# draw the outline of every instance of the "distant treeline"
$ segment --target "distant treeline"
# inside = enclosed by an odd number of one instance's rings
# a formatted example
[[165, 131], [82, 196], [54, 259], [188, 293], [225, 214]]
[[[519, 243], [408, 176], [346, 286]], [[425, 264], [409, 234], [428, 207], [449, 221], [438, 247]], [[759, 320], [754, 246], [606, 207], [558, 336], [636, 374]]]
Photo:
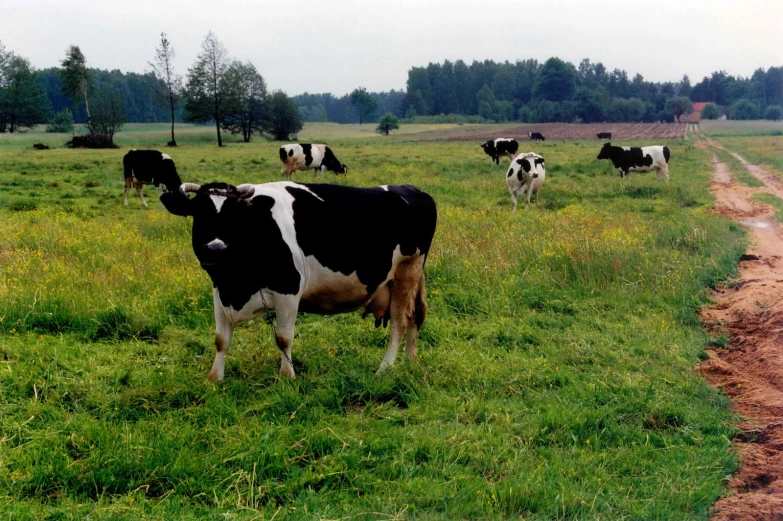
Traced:
[[[168, 107], [157, 102], [154, 96], [153, 85], [160, 82], [153, 74], [124, 73], [118, 70], [111, 71], [96, 69], [90, 69], [94, 90], [99, 91], [110, 86], [120, 98], [123, 112], [129, 122], [147, 123], [164, 122], [170, 121], [170, 115]], [[37, 83], [44, 90], [51, 105], [51, 113], [57, 113], [65, 107], [73, 112], [75, 122], [82, 123], [86, 120], [83, 104], [75, 105], [61, 90], [60, 69], [53, 67], [37, 71]], [[177, 120], [183, 121], [182, 109], [178, 109]]]

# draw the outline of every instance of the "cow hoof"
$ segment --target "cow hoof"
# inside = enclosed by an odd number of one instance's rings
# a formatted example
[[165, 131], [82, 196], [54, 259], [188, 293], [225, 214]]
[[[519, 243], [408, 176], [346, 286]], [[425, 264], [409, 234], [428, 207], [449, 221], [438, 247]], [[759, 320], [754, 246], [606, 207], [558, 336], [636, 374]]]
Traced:
[[222, 377], [219, 375], [217, 371], [213, 370], [209, 373], [207, 380], [208, 378], [208, 381], [213, 382], [213, 383], [222, 381]]
[[279, 376], [282, 378], [293, 379], [295, 378], [295, 373], [293, 369], [294, 368], [281, 368], [279, 372]]

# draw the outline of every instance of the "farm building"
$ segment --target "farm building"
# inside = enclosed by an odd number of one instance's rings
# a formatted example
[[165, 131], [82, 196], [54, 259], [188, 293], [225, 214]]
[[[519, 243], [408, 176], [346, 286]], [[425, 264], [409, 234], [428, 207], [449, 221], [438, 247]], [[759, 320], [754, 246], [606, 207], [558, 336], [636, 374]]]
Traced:
[[693, 102], [693, 112], [682, 117], [680, 119], [681, 122], [692, 123], [697, 123], [701, 121], [701, 112], [708, 103], [709, 102]]

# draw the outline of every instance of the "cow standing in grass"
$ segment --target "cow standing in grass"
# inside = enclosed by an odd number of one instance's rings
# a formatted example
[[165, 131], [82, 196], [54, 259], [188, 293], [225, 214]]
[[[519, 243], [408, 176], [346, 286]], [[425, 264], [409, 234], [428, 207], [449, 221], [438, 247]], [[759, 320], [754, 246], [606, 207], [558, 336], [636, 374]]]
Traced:
[[128, 194], [131, 187], [135, 186], [138, 195], [144, 208], [148, 206], [143, 195], [143, 184], [153, 184], [160, 195], [168, 191], [177, 191], [182, 183], [177, 172], [174, 162], [169, 155], [155, 150], [133, 150], [128, 152], [123, 158], [125, 186], [124, 193], [124, 205], [128, 207]]
[[517, 196], [525, 195], [526, 199], [526, 207], [529, 206], [532, 192], [536, 194], [536, 204], [539, 205], [539, 193], [545, 179], [545, 162], [542, 156], [532, 152], [522, 153], [515, 157], [507, 174], [506, 180], [511, 196], [513, 204], [513, 211], [517, 210]]
[[631, 171], [647, 172], [652, 170], [656, 170], [658, 179], [665, 177], [667, 184], [669, 181], [669, 173], [668, 164], [670, 157], [670, 152], [667, 146], [628, 147], [621, 147], [613, 146], [608, 141], [602, 148], [596, 159], [610, 159], [620, 175], [623, 178]]
[[281, 352], [280, 376], [291, 377], [295, 375], [291, 357], [297, 313], [336, 314], [363, 308], [376, 317], [376, 326], [383, 320], [391, 320], [389, 346], [378, 371], [393, 364], [403, 338], [407, 357], [416, 358], [418, 333], [426, 314], [424, 266], [435, 231], [437, 214], [434, 199], [412, 186], [388, 186], [360, 188], [337, 185], [277, 182], [264, 184], [232, 186], [224, 183], [182, 184], [180, 192], [162, 194], [161, 201], [172, 214], [193, 217], [192, 245], [198, 261], [212, 279], [216, 330], [216, 356], [209, 378], [213, 382], [224, 378], [224, 361], [236, 327], [272, 309], [276, 310], [275, 340]]
[[348, 167], [340, 162], [329, 147], [323, 144], [288, 144], [280, 147], [279, 152], [279, 156], [283, 164], [281, 172], [284, 175], [290, 180], [292, 173], [301, 169], [313, 169], [316, 174], [323, 174], [326, 170], [331, 171], [337, 174], [344, 174], [348, 172]]
[[498, 138], [493, 140], [489, 140], [480, 145], [484, 150], [485, 153], [491, 157], [493, 164], [499, 164], [499, 159], [503, 154], [512, 160], [518, 149], [518, 142], [512, 138]]

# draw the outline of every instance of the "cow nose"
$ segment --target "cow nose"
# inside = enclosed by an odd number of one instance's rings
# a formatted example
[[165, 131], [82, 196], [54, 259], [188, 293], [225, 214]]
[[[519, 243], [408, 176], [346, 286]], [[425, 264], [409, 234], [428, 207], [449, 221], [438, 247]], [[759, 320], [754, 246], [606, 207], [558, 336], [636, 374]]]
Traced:
[[221, 251], [226, 249], [227, 247], [225, 243], [221, 240], [219, 239], [215, 239], [210, 242], [206, 244], [206, 248], [212, 251]]

